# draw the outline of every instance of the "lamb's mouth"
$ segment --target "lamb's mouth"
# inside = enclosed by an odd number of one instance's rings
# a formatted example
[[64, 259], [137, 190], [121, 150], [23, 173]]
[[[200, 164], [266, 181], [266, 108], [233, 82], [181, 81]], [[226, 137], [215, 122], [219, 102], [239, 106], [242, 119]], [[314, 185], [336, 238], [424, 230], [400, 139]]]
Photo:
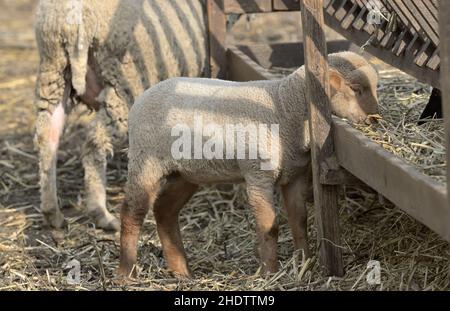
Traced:
[[384, 118], [379, 114], [371, 114], [366, 117], [365, 122], [368, 125], [375, 124], [379, 122], [379, 120], [381, 120]]

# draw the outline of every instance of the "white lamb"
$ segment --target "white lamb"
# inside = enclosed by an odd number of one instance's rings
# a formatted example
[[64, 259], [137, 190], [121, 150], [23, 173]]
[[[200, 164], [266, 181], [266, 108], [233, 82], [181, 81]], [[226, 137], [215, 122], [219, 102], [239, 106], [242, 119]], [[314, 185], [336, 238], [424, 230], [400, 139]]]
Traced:
[[[308, 126], [307, 101], [305, 95], [305, 71], [303, 67], [284, 79], [273, 81], [259, 81], [242, 83], [200, 78], [175, 78], [160, 83], [146, 91], [136, 102], [130, 111], [129, 122], [129, 165], [126, 201], [122, 210], [121, 254], [119, 273], [127, 277], [132, 271], [137, 259], [137, 243], [141, 226], [149, 208], [153, 209], [164, 254], [169, 269], [182, 276], [189, 276], [190, 272], [182, 242], [178, 220], [179, 212], [201, 183], [231, 183], [245, 181], [250, 205], [255, 215], [259, 241], [259, 251], [263, 272], [274, 272], [277, 268], [277, 236], [278, 230], [273, 201], [273, 187], [281, 187], [289, 224], [292, 231], [295, 248], [303, 251], [305, 256], [309, 256], [306, 221], [307, 217], [305, 199], [311, 192], [310, 140]], [[377, 88], [377, 73], [363, 57], [349, 51], [329, 55], [329, 73], [332, 90], [331, 106], [335, 115], [357, 122], [365, 122], [369, 115], [378, 113]], [[256, 127], [279, 125], [279, 139], [274, 131], [268, 131], [258, 138], [266, 142], [272, 151], [262, 156], [244, 159], [238, 156], [240, 147], [245, 144], [246, 156], [252, 152], [250, 140], [234, 139], [230, 140], [217, 134], [216, 130], [239, 124]], [[191, 129], [196, 136], [200, 130], [197, 123], [201, 119], [204, 124], [214, 125], [203, 129], [203, 134], [215, 136], [215, 141], [224, 143], [225, 149], [214, 147], [206, 141], [209, 137], [203, 137], [203, 141], [192, 140], [194, 146], [183, 146], [188, 150], [181, 150], [178, 137], [172, 135], [180, 129]], [[198, 142], [203, 146], [203, 154], [195, 154]], [[269, 159], [272, 169], [262, 169]], [[182, 156], [174, 151], [179, 150]]]

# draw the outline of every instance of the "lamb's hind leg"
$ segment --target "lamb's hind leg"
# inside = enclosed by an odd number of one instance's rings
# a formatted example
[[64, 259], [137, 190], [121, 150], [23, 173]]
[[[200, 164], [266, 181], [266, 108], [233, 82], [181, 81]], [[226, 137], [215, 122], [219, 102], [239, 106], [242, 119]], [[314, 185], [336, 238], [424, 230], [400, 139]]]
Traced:
[[289, 184], [282, 187], [282, 190], [284, 207], [287, 213], [288, 221], [292, 233], [295, 251], [296, 249], [303, 253], [298, 254], [308, 259], [310, 256], [310, 252], [308, 244], [307, 229], [307, 217], [306, 200], [310, 187], [309, 170], [307, 173], [298, 176]]
[[137, 245], [142, 225], [145, 217], [150, 207], [153, 206], [161, 187], [162, 173], [156, 169], [152, 169], [147, 176], [141, 165], [137, 164], [130, 159], [129, 165], [128, 178], [126, 189], [126, 197], [125, 202], [121, 210], [121, 233], [120, 264], [118, 272], [119, 276], [123, 277], [136, 276], [136, 271], [134, 267], [137, 261]]
[[189, 277], [191, 273], [188, 265], [185, 251], [183, 246], [178, 219], [179, 213], [182, 208], [189, 200], [198, 188], [198, 186], [188, 182], [179, 176], [169, 176], [166, 183], [162, 187], [153, 207], [155, 219], [157, 224], [157, 230], [162, 246], [164, 255], [168, 268], [177, 275], [183, 277]]

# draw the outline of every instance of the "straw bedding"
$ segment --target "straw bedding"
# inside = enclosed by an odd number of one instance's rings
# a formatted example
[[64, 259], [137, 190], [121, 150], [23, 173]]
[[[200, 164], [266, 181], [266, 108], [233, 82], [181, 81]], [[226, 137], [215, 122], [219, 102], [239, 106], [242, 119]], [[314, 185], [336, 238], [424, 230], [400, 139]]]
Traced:
[[[450, 289], [450, 252], [448, 243], [387, 202], [380, 201], [377, 194], [366, 188], [345, 188], [340, 197], [340, 210], [342, 237], [346, 275], [342, 278], [324, 277], [316, 256], [307, 262], [297, 263], [292, 255], [292, 241], [284, 214], [280, 216], [279, 250], [281, 269], [277, 274], [263, 279], [257, 272], [258, 263], [255, 251], [255, 225], [241, 185], [202, 188], [192, 199], [182, 213], [180, 220], [186, 248], [194, 274], [192, 280], [177, 280], [166, 270], [152, 214], [147, 217], [139, 247], [139, 279], [126, 285], [116, 284], [115, 271], [118, 265], [118, 236], [106, 234], [97, 230], [80, 212], [84, 202], [79, 194], [82, 189], [82, 175], [79, 153], [83, 139], [81, 127], [93, 117], [81, 109], [72, 116], [65, 134], [59, 154], [58, 175], [61, 204], [70, 224], [63, 233], [43, 228], [43, 218], [38, 210], [39, 202], [37, 164], [37, 154], [32, 145], [32, 136], [35, 113], [32, 103], [37, 54], [33, 47], [12, 46], [2, 41], [0, 64], [0, 152], [0, 290], [121, 290], [182, 290], [446, 290]], [[386, 148], [392, 148], [433, 176], [439, 176], [441, 162], [429, 158], [439, 158], [438, 152], [442, 141], [440, 122], [435, 122], [424, 126], [435, 130], [416, 132], [419, 128], [412, 124], [427, 99], [427, 88], [396, 72], [387, 72], [392, 77], [380, 82], [380, 99], [391, 104], [392, 108], [382, 108], [385, 118], [379, 126], [363, 129], [371, 138], [381, 140], [390, 137]], [[117, 152], [108, 170], [108, 202], [112, 211], [117, 215], [123, 196], [126, 164], [124, 152]], [[367, 265], [370, 260], [379, 260], [381, 265], [381, 285], [371, 285], [366, 282]], [[79, 284], [69, 285], [66, 278], [70, 269], [64, 268], [73, 258], [81, 263], [81, 279]], [[432, 131], [434, 137], [413, 141], [435, 149], [432, 154], [429, 148], [419, 146], [401, 147], [402, 133], [418, 138]], [[316, 235], [313, 207], [309, 206], [310, 237], [313, 254], [318, 254], [315, 247]], [[394, 122], [397, 134], [382, 132]], [[23, 11], [9, 10], [6, 15], [13, 18]], [[395, 111], [387, 117], [386, 109]], [[8, 20], [2, 20], [2, 25], [8, 25]], [[22, 22], [28, 22], [30, 18], [22, 18]], [[422, 152], [430, 156], [419, 157]], [[26, 0], [13, 2], [22, 4]]]

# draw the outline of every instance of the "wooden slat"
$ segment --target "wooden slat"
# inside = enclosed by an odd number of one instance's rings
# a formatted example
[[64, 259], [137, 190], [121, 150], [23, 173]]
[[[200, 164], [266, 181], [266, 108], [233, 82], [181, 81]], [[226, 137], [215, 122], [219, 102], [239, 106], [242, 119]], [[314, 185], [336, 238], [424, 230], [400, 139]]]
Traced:
[[428, 52], [431, 42], [427, 39], [423, 45], [422, 45], [421, 49], [417, 52], [416, 57], [414, 60], [414, 63], [419, 66], [421, 66], [425, 65], [428, 60], [431, 56], [431, 53]]
[[[436, 8], [432, 2], [433, 1], [427, 0], [422, 0], [425, 5], [428, 9], [435, 19], [436, 20], [438, 21], [439, 19], [437, 7]], [[439, 26], [439, 23], [438, 24]]]
[[349, 6], [352, 6], [352, 1], [348, 0], [341, 0], [339, 8], [337, 9], [334, 15], [334, 16], [338, 21], [342, 21], [346, 15], [348, 10]]
[[439, 68], [440, 64], [440, 47], [436, 48], [433, 54], [430, 58], [430, 59], [427, 64], [427, 68], [428, 67], [433, 70], [437, 70]]
[[364, 18], [366, 16], [367, 12], [367, 8], [365, 7], [363, 7], [358, 14], [355, 20], [352, 25], [354, 29], [359, 30], [360, 30], [364, 27], [365, 23]]
[[342, 251], [340, 244], [340, 239], [338, 197], [338, 187], [334, 185], [325, 185], [320, 182], [321, 169], [334, 154], [334, 146], [332, 138], [332, 127], [329, 78], [328, 74], [327, 49], [324, 30], [323, 0], [303, 0], [301, 6], [304, 45], [305, 65], [306, 97], [309, 104], [309, 123], [311, 146], [311, 158], [313, 178], [315, 210], [321, 261], [330, 275], [340, 276], [344, 274]]
[[[450, 40], [449, 36], [450, 32], [450, 1], [446, 0], [440, 0], [439, 4], [440, 10], [440, 23], [441, 45], [441, 60], [442, 64], [441, 69], [441, 75], [443, 88], [442, 89], [442, 103], [443, 107], [446, 136], [447, 163], [450, 163]], [[450, 194], [450, 170], [447, 166], [447, 190]], [[447, 209], [450, 210], [450, 201], [447, 204]]]
[[269, 12], [273, 11], [272, 8], [272, 0], [250, 0], [252, 1], [244, 0], [225, 0], [225, 14], [235, 14], [254, 13], [258, 13]]
[[398, 36], [396, 40], [398, 41], [394, 44], [392, 51], [396, 56], [400, 56], [403, 53], [407, 46], [407, 42], [406, 37], [407, 37], [409, 33], [408, 29], [405, 28]]
[[326, 10], [325, 10], [328, 15], [333, 16], [339, 7], [339, 4], [341, 0], [332, 0], [328, 6], [326, 8]]
[[[366, 51], [394, 67], [396, 67], [415, 77], [420, 81], [432, 85], [433, 87], [440, 88], [440, 84], [439, 73], [425, 66], [422, 67], [416, 66], [414, 62], [415, 58], [414, 51], [418, 51], [421, 46], [418, 40], [412, 40], [410, 41], [404, 41], [407, 43], [412, 41], [414, 45], [411, 46], [409, 52], [398, 56], [388, 50], [381, 49], [370, 45], [366, 47]], [[338, 32], [347, 39], [360, 46], [364, 45], [369, 40], [370, 35], [364, 32], [362, 32], [351, 27], [347, 29], [343, 29], [338, 21], [332, 17], [325, 15], [325, 20], [329, 26]]]
[[405, 5], [402, 0], [387, 0], [387, 1], [395, 11], [400, 18], [401, 18], [404, 25], [411, 27], [415, 30], [415, 33], [420, 31], [421, 27], [413, 17]]
[[439, 45], [439, 41], [438, 30], [437, 22], [431, 14], [426, 8], [422, 2], [422, 0], [418, 1], [419, 0], [403, 0], [407, 5], [404, 7], [411, 12], [411, 17], [416, 20], [419, 26], [422, 31], [422, 35], [424, 39], [428, 39], [436, 45]]
[[227, 78], [226, 69], [226, 16], [224, 12], [224, 0], [207, 0], [208, 25], [209, 33], [210, 55], [210, 72], [212, 78]]
[[450, 242], [450, 208], [448, 204], [446, 187], [442, 184], [419, 172], [412, 166], [390, 153], [355, 129], [340, 119], [334, 118], [335, 129], [334, 134], [337, 154], [340, 164], [351, 173], [384, 196], [400, 208]]
[[356, 17], [354, 13], [355, 13], [356, 9], [360, 7], [357, 5], [359, 4], [355, 3], [352, 8], [348, 11], [341, 24], [341, 26], [345, 29], [347, 29], [354, 21]]
[[415, 10], [420, 16], [420, 22], [424, 24], [423, 27], [427, 32], [427, 27], [429, 27], [431, 41], [436, 45], [439, 45], [439, 23], [438, 19], [432, 11], [432, 6], [428, 5], [422, 0], [413, 0], [412, 2], [415, 8]]
[[395, 11], [400, 20], [403, 24], [404, 25], [409, 28], [410, 31], [413, 35], [416, 34], [416, 30], [412, 26], [408, 19], [398, 5], [398, 0], [385, 0], [386, 4], [387, 4], [389, 9]]

